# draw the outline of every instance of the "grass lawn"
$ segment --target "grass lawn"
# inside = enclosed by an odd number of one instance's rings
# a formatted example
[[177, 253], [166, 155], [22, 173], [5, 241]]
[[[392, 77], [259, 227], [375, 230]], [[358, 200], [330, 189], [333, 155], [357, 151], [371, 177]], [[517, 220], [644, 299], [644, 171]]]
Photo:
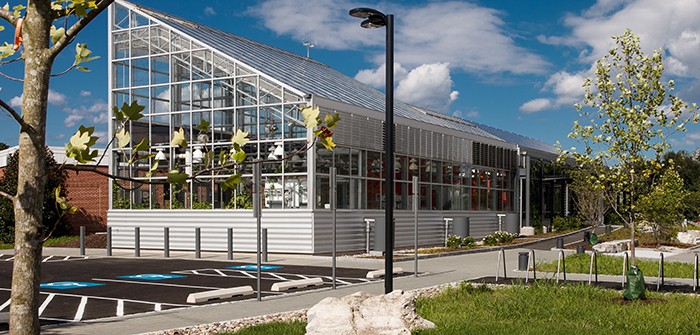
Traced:
[[[623, 263], [623, 258], [609, 255], [597, 254], [598, 275], [622, 275]], [[590, 266], [591, 254], [575, 254], [570, 255], [565, 258], [566, 273], [579, 273], [588, 274], [590, 271]], [[670, 278], [693, 278], [694, 265], [690, 263], [674, 262], [664, 261], [664, 276]], [[637, 267], [641, 270], [645, 277], [658, 277], [658, 260], [638, 259], [636, 259]], [[535, 266], [537, 271], [552, 272], [556, 272], [557, 268], [557, 261], [539, 263]]]
[[[61, 237], [53, 237], [48, 239], [43, 245], [45, 246], [49, 246], [57, 244], [59, 244], [71, 241], [80, 239], [80, 236], [63, 236]], [[0, 243], [0, 250], [13, 249], [14, 249], [14, 245], [9, 243]]]
[[[418, 314], [438, 325], [436, 329], [416, 330], [412, 334], [456, 334], [599, 334], [697, 334], [700, 330], [700, 319], [694, 314], [699, 302], [695, 296], [678, 294], [665, 295], [647, 291], [647, 301], [626, 302], [620, 301], [621, 293], [581, 284], [567, 284], [560, 286], [550, 280], [540, 280], [531, 286], [519, 285], [496, 289], [463, 283], [457, 288], [448, 289], [434, 297], [419, 298], [416, 303]], [[304, 334], [305, 322], [275, 323], [246, 329], [235, 334]]]

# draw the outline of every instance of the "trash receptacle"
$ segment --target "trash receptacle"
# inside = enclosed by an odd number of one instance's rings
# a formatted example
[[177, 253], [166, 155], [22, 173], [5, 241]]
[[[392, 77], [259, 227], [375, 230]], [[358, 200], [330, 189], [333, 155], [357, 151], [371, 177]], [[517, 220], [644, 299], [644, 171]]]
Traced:
[[507, 213], [505, 217], [505, 227], [504, 227], [506, 231], [513, 234], [520, 235], [520, 226], [517, 213]]
[[563, 249], [564, 247], [564, 242], [563, 238], [557, 238], [556, 243], [556, 248], [559, 249]]
[[468, 237], [470, 232], [469, 230], [470, 221], [468, 217], [455, 217], [453, 220], [453, 234], [460, 237], [464, 238]]
[[527, 271], [528, 269], [529, 252], [519, 252], [518, 263], [518, 270], [521, 271]]
[[585, 245], [577, 245], [577, 254], [581, 254], [585, 253]]

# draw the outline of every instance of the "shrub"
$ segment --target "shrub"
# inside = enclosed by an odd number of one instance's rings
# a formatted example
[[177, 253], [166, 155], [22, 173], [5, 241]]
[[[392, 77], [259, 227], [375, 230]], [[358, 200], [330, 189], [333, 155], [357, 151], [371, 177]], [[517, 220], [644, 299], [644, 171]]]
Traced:
[[472, 237], [468, 237], [462, 238], [460, 236], [452, 235], [448, 236], [448, 237], [446, 241], [446, 247], [451, 249], [466, 248], [475, 248], [476, 244], [473, 238]]
[[502, 244], [508, 244], [512, 243], [514, 239], [517, 235], [513, 234], [503, 231], [497, 231], [493, 233], [485, 236], [484, 235], [483, 241], [485, 245], [490, 245], [490, 246]]

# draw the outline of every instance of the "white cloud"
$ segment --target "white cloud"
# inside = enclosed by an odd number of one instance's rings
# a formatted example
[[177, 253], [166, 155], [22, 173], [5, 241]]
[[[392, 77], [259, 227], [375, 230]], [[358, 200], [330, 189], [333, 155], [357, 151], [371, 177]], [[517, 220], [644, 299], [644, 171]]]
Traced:
[[692, 148], [697, 148], [700, 141], [700, 132], [695, 132], [691, 133], [685, 133], [682, 139], [669, 138], [669, 142], [674, 146], [682, 146], [689, 147], [693, 150]]
[[[355, 75], [355, 79], [365, 83], [376, 88], [382, 88], [385, 86], [386, 72], [386, 65], [384, 62], [379, 68], [375, 69], [367, 69], [361, 70]], [[395, 83], [405, 79], [408, 74], [408, 70], [402, 67], [400, 63], [394, 63], [394, 79]]]
[[480, 113], [476, 110], [472, 110], [466, 113], [466, 114], [460, 111], [461, 110], [457, 110], [452, 113], [452, 116], [460, 118], [463, 118], [467, 120], [471, 120], [480, 118]]
[[91, 92], [89, 91], [81, 90], [80, 95], [80, 96], [84, 97], [88, 97], [91, 96]]
[[[68, 97], [61, 93], [55, 91], [51, 89], [49, 89], [48, 99], [48, 103], [55, 106], [61, 107], [66, 105]], [[13, 97], [9, 102], [11, 107], [18, 108], [22, 107], [23, 93], [22, 95]]]
[[22, 107], [22, 103], [23, 95], [19, 95], [21, 96], [16, 96], [10, 99], [9, 103], [11, 107], [17, 108]]
[[451, 88], [453, 84], [451, 77], [448, 63], [435, 63], [433, 64], [424, 64], [410, 71], [405, 79], [401, 80], [398, 85], [395, 92], [397, 98], [405, 102], [433, 110], [444, 112], [448, 111], [455, 95]]
[[459, 95], [459, 91], [455, 91], [451, 92], [449, 96], [452, 101], [454, 101], [458, 99]]
[[108, 142], [109, 137], [108, 136], [107, 131], [100, 130], [96, 130], [95, 132], [94, 130], [93, 136], [96, 136], [100, 138], [96, 141], [97, 146], [98, 145], [106, 145]]
[[553, 105], [550, 99], [544, 98], [538, 98], [529, 101], [520, 106], [519, 109], [522, 113], [529, 114], [534, 113], [545, 110], [551, 109]]
[[73, 127], [86, 118], [95, 124], [105, 123], [107, 120], [108, 105], [102, 100], [100, 99], [95, 101], [90, 106], [81, 105], [76, 108], [67, 107], [62, 110], [68, 114], [63, 123], [65, 127]]
[[[500, 18], [506, 13], [467, 2], [455, 1], [445, 1], [411, 6], [400, 4], [388, 4], [396, 14], [395, 31], [396, 61], [408, 68], [439, 62], [474, 73], [509, 73], [521, 74], [544, 73], [549, 64], [540, 56], [518, 45], [514, 39], [507, 31], [506, 23]], [[373, 61], [378, 65], [384, 62], [384, 29], [363, 29], [359, 27], [361, 20], [340, 13], [347, 13], [349, 8], [357, 7], [356, 3], [344, 0], [267, 0], [248, 8], [247, 13], [262, 20], [265, 27], [281, 35], [288, 35], [299, 40], [305, 39], [316, 41], [316, 47], [331, 49], [357, 49], [374, 50]]]
[[217, 14], [216, 13], [212, 6], [206, 6], [204, 9], [204, 13], [209, 16], [213, 16]]

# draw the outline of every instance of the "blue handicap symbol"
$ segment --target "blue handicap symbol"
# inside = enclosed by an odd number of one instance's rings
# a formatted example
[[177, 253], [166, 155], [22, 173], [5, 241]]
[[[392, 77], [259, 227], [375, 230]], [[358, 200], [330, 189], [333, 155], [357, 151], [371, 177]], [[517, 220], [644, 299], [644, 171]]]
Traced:
[[[257, 265], [240, 265], [242, 266], [237, 266], [227, 267], [233, 269], [252, 270], [257, 270]], [[260, 269], [263, 270], [269, 270], [282, 268], [282, 266], [270, 266], [262, 265]]]
[[70, 289], [87, 287], [96, 286], [101, 286], [105, 284], [81, 282], [63, 281], [61, 282], [53, 282], [40, 284], [40, 288], [61, 289]]
[[127, 275], [129, 276], [118, 276], [118, 278], [138, 279], [151, 280], [160, 280], [167, 279], [180, 278], [187, 277], [182, 275], [162, 274], [154, 274], [148, 273], [150, 274]]

